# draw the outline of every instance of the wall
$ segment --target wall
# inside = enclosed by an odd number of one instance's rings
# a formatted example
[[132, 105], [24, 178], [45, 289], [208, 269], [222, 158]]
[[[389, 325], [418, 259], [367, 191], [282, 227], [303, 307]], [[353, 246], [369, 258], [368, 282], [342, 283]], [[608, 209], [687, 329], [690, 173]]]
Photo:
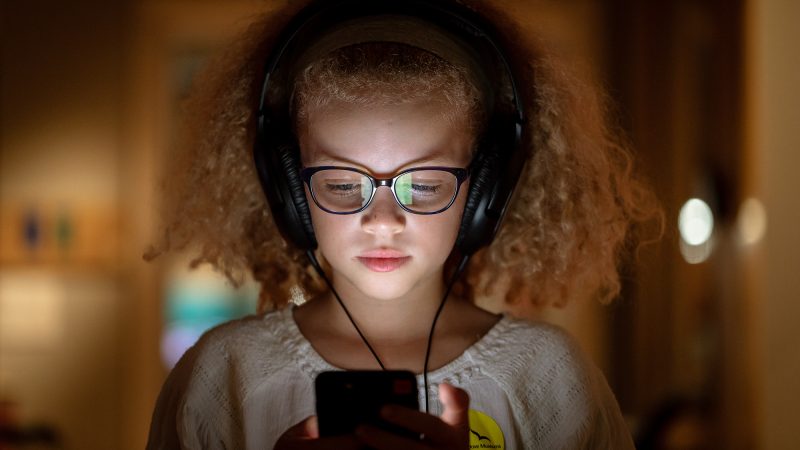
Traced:
[[800, 318], [800, 257], [800, 202], [798, 196], [797, 170], [800, 166], [800, 88], [800, 63], [796, 43], [800, 41], [800, 3], [792, 0], [753, 0], [749, 6], [748, 23], [748, 88], [750, 108], [749, 124], [751, 153], [752, 189], [764, 196], [768, 219], [768, 223], [763, 252], [753, 256], [753, 266], [757, 271], [753, 289], [756, 294], [753, 307], [754, 317], [756, 359], [753, 363], [759, 372], [755, 389], [762, 401], [758, 404], [761, 429], [761, 446], [765, 449], [780, 449], [795, 448], [800, 440], [800, 427], [796, 426], [800, 399], [800, 355], [797, 348], [800, 337], [798, 322]]
[[[114, 241], [117, 209], [122, 91], [126, 13], [126, 2], [83, 1], [64, 4], [48, 1], [3, 1], [2, 22], [2, 88], [0, 172], [0, 212], [3, 240], [0, 282], [2, 286], [0, 361], [0, 397], [17, 403], [14, 412], [22, 424], [45, 423], [57, 430], [64, 449], [119, 448], [121, 376], [119, 318], [119, 282]], [[40, 247], [25, 250], [9, 248], [16, 239], [22, 210], [35, 210], [42, 218]], [[63, 213], [73, 231], [72, 237], [57, 245], [52, 237], [52, 217]], [[84, 235], [83, 217], [98, 231], [92, 236]]]

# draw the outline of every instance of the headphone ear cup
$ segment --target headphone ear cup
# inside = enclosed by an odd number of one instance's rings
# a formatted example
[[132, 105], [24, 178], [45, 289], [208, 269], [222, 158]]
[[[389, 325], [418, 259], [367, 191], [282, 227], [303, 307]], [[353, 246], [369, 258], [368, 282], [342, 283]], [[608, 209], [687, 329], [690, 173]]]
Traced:
[[479, 248], [491, 242], [494, 228], [485, 226], [487, 218], [485, 213], [496, 179], [496, 172], [497, 158], [494, 152], [478, 153], [478, 155], [470, 176], [470, 186], [455, 246], [463, 255], [472, 254]]
[[296, 242], [303, 249], [315, 249], [317, 244], [303, 182], [300, 176], [300, 165], [297, 156], [297, 152], [295, 148], [285, 148], [279, 150], [278, 161], [280, 166], [281, 172], [284, 176], [293, 207], [289, 206], [287, 209], [294, 212], [294, 220], [287, 220], [287, 226], [292, 227], [299, 227], [302, 234], [306, 237], [305, 242]]

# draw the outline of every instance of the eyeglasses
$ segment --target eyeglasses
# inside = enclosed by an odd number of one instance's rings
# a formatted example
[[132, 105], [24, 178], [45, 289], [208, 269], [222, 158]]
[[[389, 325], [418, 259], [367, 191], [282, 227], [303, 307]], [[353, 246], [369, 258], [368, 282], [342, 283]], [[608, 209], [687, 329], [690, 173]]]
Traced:
[[468, 169], [443, 167], [422, 167], [408, 169], [391, 178], [377, 179], [365, 172], [351, 167], [319, 166], [303, 168], [300, 172], [301, 179], [307, 184], [314, 202], [324, 211], [334, 214], [353, 214], [365, 210], [370, 204], [378, 187], [385, 186], [390, 188], [398, 205], [408, 212], [425, 215], [441, 213], [451, 206], [458, 194], [461, 185], [469, 175]]

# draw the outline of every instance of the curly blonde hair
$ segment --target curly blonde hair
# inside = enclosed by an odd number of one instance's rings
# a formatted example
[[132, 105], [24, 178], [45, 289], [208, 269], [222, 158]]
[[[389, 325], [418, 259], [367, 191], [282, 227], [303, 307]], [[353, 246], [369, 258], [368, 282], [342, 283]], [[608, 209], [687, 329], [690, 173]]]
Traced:
[[[660, 235], [664, 218], [651, 190], [634, 175], [631, 156], [621, 133], [609, 124], [607, 102], [597, 89], [568, 72], [542, 41], [524, 35], [512, 20], [486, 2], [463, 2], [484, 16], [500, 30], [500, 43], [508, 53], [528, 113], [523, 145], [531, 152], [501, 228], [492, 245], [475, 253], [455, 292], [473, 299], [477, 296], [496, 296], [510, 303], [525, 301], [537, 306], [564, 305], [579, 292], [590, 291], [600, 302], [608, 302], [620, 294], [618, 266], [624, 250], [640, 240], [639, 232], [656, 223]], [[259, 311], [286, 306], [297, 287], [310, 297], [325, 290], [303, 253], [284, 242], [272, 220], [253, 165], [254, 116], [263, 74], [263, 63], [277, 34], [302, 5], [293, 1], [279, 13], [261, 18], [223, 54], [214, 59], [197, 80], [186, 106], [187, 114], [181, 148], [164, 175], [164, 236], [143, 255], [149, 261], [165, 251], [196, 248], [191, 267], [207, 262], [237, 286], [250, 274], [261, 286]], [[408, 67], [414, 68], [414, 79], [448, 99], [457, 114], [466, 114], [476, 130], [484, 119], [473, 88], [461, 71], [440, 59], [411, 51], [411, 64], [393, 68], [394, 80], [372, 75], [370, 90], [395, 99], [411, 91], [400, 81], [408, 78]], [[347, 87], [347, 77], [330, 68], [336, 63], [335, 55], [317, 75], [305, 73], [295, 111], [296, 124], [304, 119], [304, 111], [324, 103], [331, 95], [363, 102], [364, 96], [354, 95], [365, 80]], [[312, 93], [321, 78], [327, 90]], [[353, 58], [353, 54], [339, 54], [338, 58]]]

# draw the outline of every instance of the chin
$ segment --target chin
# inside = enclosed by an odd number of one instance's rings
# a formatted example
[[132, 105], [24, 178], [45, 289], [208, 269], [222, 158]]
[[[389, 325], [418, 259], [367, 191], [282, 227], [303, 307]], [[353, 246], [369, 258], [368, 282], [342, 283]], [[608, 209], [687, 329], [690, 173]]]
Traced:
[[371, 275], [369, 280], [365, 279], [360, 280], [354, 284], [363, 294], [377, 300], [393, 300], [408, 294], [414, 287], [414, 283], [406, 277], [379, 275]]

